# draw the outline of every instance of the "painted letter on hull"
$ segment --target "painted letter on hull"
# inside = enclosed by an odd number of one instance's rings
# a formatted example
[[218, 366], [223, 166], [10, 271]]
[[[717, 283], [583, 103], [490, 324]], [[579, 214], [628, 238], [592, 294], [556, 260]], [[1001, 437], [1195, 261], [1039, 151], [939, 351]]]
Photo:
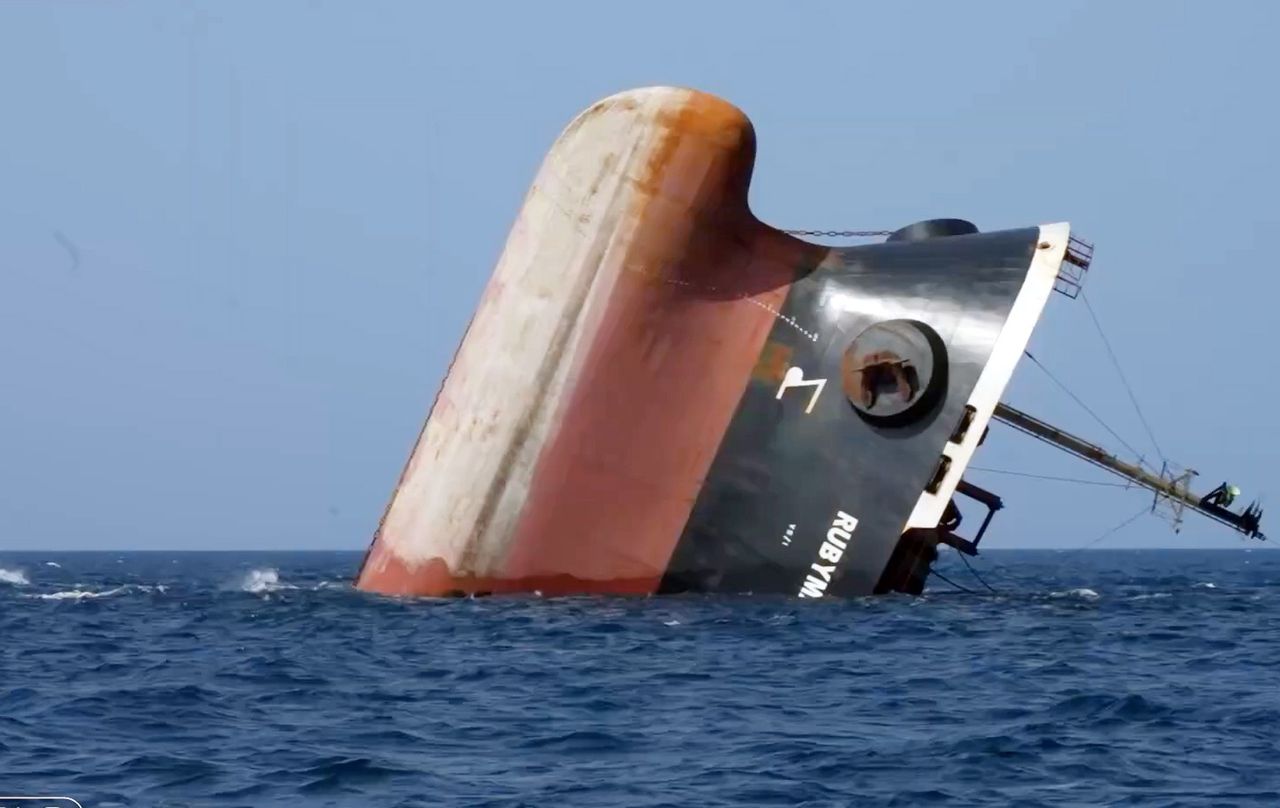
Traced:
[[[806, 243], [756, 221], [746, 204], [755, 146], [751, 124], [740, 111], [717, 98], [685, 89], [653, 88], [615, 95], [586, 110], [557, 139], [540, 169], [386, 510], [356, 581], [360, 589], [403, 595], [538, 591], [545, 594], [685, 591], [801, 592], [814, 563], [832, 566], [823, 594], [868, 592], [922, 495], [951, 431], [1029, 279], [1041, 232], [1034, 229], [834, 250]], [[851, 525], [837, 564], [820, 557], [835, 520]], [[906, 319], [915, 324], [859, 336], [872, 324]], [[910, 355], [904, 363], [878, 356], [895, 351]], [[884, 420], [879, 410], [904, 409]]]

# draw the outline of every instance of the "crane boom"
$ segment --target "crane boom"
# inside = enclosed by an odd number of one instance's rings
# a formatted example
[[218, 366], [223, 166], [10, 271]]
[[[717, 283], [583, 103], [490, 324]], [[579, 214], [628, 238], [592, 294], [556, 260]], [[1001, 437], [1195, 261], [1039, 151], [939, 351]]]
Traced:
[[1264, 540], [1265, 536], [1260, 530], [1261, 509], [1255, 502], [1241, 513], [1236, 513], [1191, 492], [1187, 483], [1190, 475], [1175, 477], [1155, 474], [1139, 465], [1123, 461], [1102, 447], [1064, 431], [1003, 403], [998, 403], [993, 414], [996, 419], [1016, 429], [1070, 453], [1172, 501], [1178, 509], [1189, 508], [1230, 527], [1252, 538]]

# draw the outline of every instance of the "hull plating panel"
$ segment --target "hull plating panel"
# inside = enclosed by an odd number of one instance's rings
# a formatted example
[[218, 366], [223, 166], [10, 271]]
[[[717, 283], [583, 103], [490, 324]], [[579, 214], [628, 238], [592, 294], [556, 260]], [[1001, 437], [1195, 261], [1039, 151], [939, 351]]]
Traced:
[[[1037, 229], [840, 249], [808, 244], [757, 222], [746, 205], [756, 142], [746, 116], [720, 99], [691, 91], [657, 88], [615, 95], [581, 114], [556, 141], [541, 168], [386, 510], [356, 582], [361, 589], [404, 595], [499, 592], [644, 594], [659, 591], [743, 591], [848, 595], [870, 592], [943, 452], [1023, 286], [1040, 237]], [[869, 422], [850, 400], [849, 385], [908, 396], [910, 374], [933, 373], [922, 358], [875, 363], [883, 350], [850, 356], [850, 345], [869, 327], [887, 320], [921, 322], [943, 347], [945, 381], [908, 423]]]
[[579, 116], [553, 146], [534, 184], [384, 517], [357, 581], [361, 588], [397, 594], [442, 594], [454, 591], [655, 591], [756, 360], [798, 269], [818, 261], [823, 249], [791, 239], [756, 222], [747, 211], [746, 195], [754, 154], [754, 135], [746, 118], [730, 104], [685, 90], [655, 89], [615, 95]]
[[[819, 268], [792, 286], [781, 318], [776, 322], [665, 577], [662, 591], [778, 592], [808, 596], [871, 594], [923, 491], [936, 473], [965, 414], [965, 408], [1023, 286], [1038, 242], [1038, 228], [907, 243], [888, 243], [831, 251]], [[913, 419], [877, 422], [860, 415], [846, 388], [850, 350], [859, 336], [884, 323], [924, 323], [944, 345], [945, 378], [939, 378], [942, 397]], [[896, 392], [897, 378], [890, 377], [882, 398]], [[890, 348], [890, 364], [907, 351]], [[916, 372], [924, 373], [924, 361], [915, 361]]]

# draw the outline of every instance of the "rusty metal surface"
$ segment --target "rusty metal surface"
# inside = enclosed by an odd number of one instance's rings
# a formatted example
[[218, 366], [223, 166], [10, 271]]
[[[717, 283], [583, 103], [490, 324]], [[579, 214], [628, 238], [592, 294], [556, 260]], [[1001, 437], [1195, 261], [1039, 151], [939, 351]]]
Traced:
[[360, 588], [400, 594], [442, 594], [455, 591], [651, 591], [656, 588], [797, 267], [811, 266], [824, 249], [776, 233], [754, 220], [745, 200], [754, 154], [754, 135], [745, 115], [719, 99], [689, 91], [661, 89], [624, 94], [595, 105], [571, 125], [549, 154], [449, 374], [358, 578]]
[[838, 250], [808, 243], [757, 222], [746, 203], [756, 141], [747, 117], [722, 100], [693, 91], [659, 88], [620, 94], [595, 105], [570, 125], [548, 154], [388, 506], [356, 583], [363, 590], [415, 595], [516, 591], [630, 593], [695, 590], [797, 593], [815, 559], [831, 562], [830, 594], [870, 593], [959, 420], [1027, 273], [1038, 229], [930, 238], [937, 230], [964, 232], [956, 220], [900, 231], [887, 243]]
[[842, 385], [846, 396], [855, 411], [872, 421], [886, 426], [906, 422], [929, 411], [946, 388], [948, 361], [945, 345], [937, 334], [927, 324], [910, 320], [891, 320], [872, 325], [854, 338], [844, 350], [841, 362]]

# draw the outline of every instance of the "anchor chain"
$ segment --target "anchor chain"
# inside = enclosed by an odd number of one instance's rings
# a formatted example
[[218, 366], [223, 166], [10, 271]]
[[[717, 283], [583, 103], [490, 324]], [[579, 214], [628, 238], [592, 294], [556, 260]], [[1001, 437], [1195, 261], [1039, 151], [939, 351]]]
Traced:
[[780, 232], [792, 235], [799, 236], [822, 237], [877, 237], [890, 235], [894, 231], [886, 230], [801, 230], [785, 229]]

